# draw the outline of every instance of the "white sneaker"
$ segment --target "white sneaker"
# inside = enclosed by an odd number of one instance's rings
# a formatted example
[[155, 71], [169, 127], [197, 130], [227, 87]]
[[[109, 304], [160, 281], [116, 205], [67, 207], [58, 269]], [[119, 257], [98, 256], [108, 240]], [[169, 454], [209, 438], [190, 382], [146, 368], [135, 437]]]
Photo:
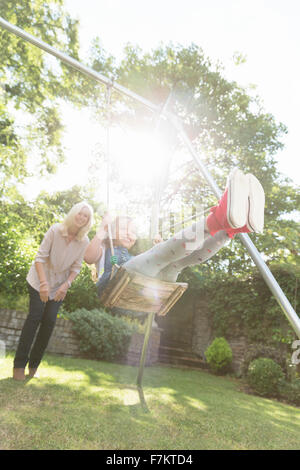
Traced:
[[228, 193], [227, 196], [227, 218], [228, 222], [232, 228], [238, 228], [242, 227], [246, 225], [248, 216], [249, 208], [249, 187], [250, 179], [244, 175], [242, 171], [237, 168], [235, 168], [228, 177], [227, 184]]
[[261, 184], [256, 177], [252, 174], [247, 174], [244, 176], [248, 179], [249, 193], [249, 208], [247, 220], [247, 227], [251, 232], [262, 233], [264, 226], [264, 216], [265, 196], [263, 188]]
[[236, 168], [229, 175], [226, 188], [217, 206], [212, 207], [206, 221], [209, 231], [212, 236], [220, 230], [225, 230], [231, 238], [238, 233], [258, 232], [262, 233], [264, 224], [264, 208], [265, 198], [262, 186], [255, 176], [251, 174], [245, 174], [240, 170]]

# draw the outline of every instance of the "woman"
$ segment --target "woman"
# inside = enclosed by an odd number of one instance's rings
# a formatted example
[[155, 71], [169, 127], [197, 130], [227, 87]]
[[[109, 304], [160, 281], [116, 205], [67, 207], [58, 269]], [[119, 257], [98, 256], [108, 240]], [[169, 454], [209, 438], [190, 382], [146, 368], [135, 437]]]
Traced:
[[[124, 266], [128, 271], [136, 272], [165, 281], [176, 282], [178, 275], [185, 267], [199, 264], [209, 259], [232, 238], [238, 233], [262, 232], [264, 221], [264, 204], [265, 200], [263, 188], [255, 176], [251, 174], [244, 175], [240, 170], [236, 169], [229, 175], [227, 186], [217, 206], [213, 207], [207, 217], [203, 217], [196, 223], [179, 232], [172, 238], [156, 245], [152, 248], [137, 256], [131, 256], [128, 251], [134, 244], [136, 240], [136, 231], [132, 220], [124, 217], [117, 219], [117, 223], [113, 224], [112, 229], [117, 263]], [[94, 263], [99, 266], [97, 270], [100, 277], [98, 283], [98, 292], [100, 296], [111, 276], [110, 247], [106, 246], [108, 217], [106, 216], [86, 251], [85, 261], [90, 264]], [[99, 267], [102, 260], [104, 271], [102, 276]]]
[[[14, 380], [25, 380], [25, 365], [29, 362], [29, 376], [34, 377], [55, 326], [58, 311], [73, 281], [80, 271], [85, 251], [89, 243], [88, 233], [93, 223], [93, 209], [84, 201], [73, 206], [62, 223], [52, 225], [45, 235], [35, 259], [26, 278], [30, 297], [29, 314], [24, 324], [15, 356], [13, 374]], [[32, 348], [31, 347], [38, 327], [38, 332]]]

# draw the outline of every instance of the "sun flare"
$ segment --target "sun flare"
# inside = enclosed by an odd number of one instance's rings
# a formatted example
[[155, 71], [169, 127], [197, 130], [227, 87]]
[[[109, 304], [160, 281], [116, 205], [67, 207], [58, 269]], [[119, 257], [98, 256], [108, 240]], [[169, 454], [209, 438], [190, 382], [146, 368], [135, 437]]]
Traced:
[[110, 158], [114, 165], [116, 165], [123, 180], [132, 184], [153, 184], [160, 176], [164, 167], [164, 163], [168, 155], [163, 139], [151, 132], [137, 132], [135, 131], [125, 132], [119, 129], [114, 129], [111, 133], [110, 144], [111, 154]]

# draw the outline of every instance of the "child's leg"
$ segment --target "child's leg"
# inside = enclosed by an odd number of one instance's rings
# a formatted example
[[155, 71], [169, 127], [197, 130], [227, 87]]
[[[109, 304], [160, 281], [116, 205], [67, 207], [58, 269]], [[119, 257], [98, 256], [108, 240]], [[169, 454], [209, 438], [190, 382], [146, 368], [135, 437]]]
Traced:
[[201, 217], [200, 221], [185, 229], [179, 232], [170, 239], [156, 245], [149, 250], [131, 259], [123, 265], [126, 269], [138, 272], [151, 277], [156, 277], [159, 272], [169, 264], [189, 255], [197, 249], [201, 248], [205, 239], [209, 236], [209, 232], [205, 230], [205, 218]]
[[156, 277], [161, 280], [171, 282], [176, 282], [178, 276], [181, 271], [185, 268], [189, 266], [198, 265], [206, 261], [216, 254], [230, 239], [225, 231], [220, 231], [214, 236], [210, 236], [204, 241], [203, 245], [200, 249], [196, 250], [191, 254], [175, 262], [170, 264], [160, 271]]
[[[252, 231], [261, 231], [263, 226], [264, 192], [258, 180], [252, 175], [244, 175], [241, 171], [236, 169], [229, 175], [227, 187], [217, 206], [213, 207], [211, 213], [206, 219], [202, 217], [198, 222], [176, 234], [173, 238], [157, 245], [150, 250], [128, 261], [124, 266], [130, 270], [142, 273], [151, 277], [156, 277], [158, 273], [171, 264], [188, 256], [193, 252], [202, 248], [204, 242], [207, 237], [212, 236], [221, 231], [226, 231], [229, 237], [233, 237], [237, 233], [242, 233]], [[252, 213], [251, 226], [249, 217]]]

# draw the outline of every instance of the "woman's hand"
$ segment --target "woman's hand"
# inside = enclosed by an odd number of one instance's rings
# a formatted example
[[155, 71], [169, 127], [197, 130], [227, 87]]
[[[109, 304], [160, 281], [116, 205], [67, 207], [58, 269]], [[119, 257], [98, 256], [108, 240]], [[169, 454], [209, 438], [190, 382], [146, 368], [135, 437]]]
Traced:
[[49, 287], [47, 281], [43, 281], [45, 282], [40, 283], [40, 290], [39, 288], [40, 297], [41, 301], [45, 303], [48, 301], [49, 297]]
[[67, 293], [69, 286], [68, 282], [66, 282], [62, 284], [56, 292], [54, 299], [54, 301], [60, 301], [64, 300], [65, 297]]

